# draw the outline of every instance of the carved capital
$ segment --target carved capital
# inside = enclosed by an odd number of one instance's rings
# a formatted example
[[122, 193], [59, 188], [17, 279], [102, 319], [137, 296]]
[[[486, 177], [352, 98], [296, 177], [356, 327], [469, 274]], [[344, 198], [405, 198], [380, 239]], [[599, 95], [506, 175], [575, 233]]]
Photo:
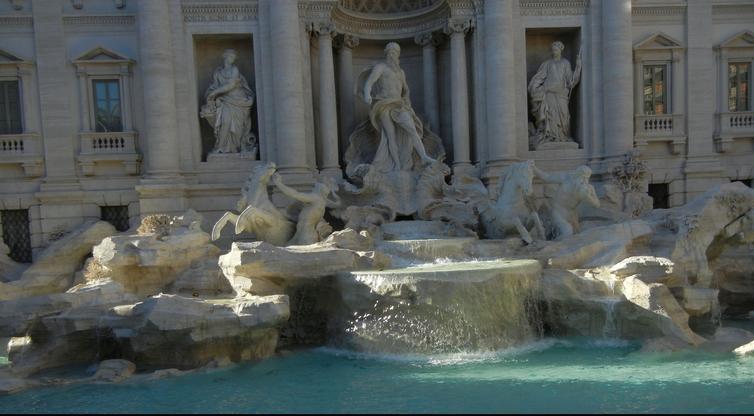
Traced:
[[444, 33], [449, 35], [456, 34], [464, 34], [468, 32], [473, 26], [471, 18], [450, 18], [444, 28]]
[[441, 38], [438, 32], [428, 32], [421, 34], [414, 37], [414, 42], [423, 47], [432, 46], [437, 47], [441, 42]]
[[331, 38], [335, 37], [336, 33], [334, 24], [329, 21], [315, 21], [307, 24], [307, 29], [312, 35], [321, 36], [330, 36]]
[[346, 47], [352, 49], [359, 45], [360, 41], [361, 40], [357, 37], [352, 35], [346, 34], [344, 34], [342, 38], [343, 40], [343, 47]]
[[337, 49], [344, 49], [342, 48], [352, 49], [359, 45], [360, 41], [360, 38], [349, 34], [344, 34], [336, 37], [334, 41], [334, 47]]

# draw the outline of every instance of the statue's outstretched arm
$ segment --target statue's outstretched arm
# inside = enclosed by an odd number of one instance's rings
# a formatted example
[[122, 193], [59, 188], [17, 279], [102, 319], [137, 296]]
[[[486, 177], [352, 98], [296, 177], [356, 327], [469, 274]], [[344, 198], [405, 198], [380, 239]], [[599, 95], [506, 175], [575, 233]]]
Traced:
[[562, 181], [561, 180], [558, 174], [550, 174], [543, 171], [534, 165], [532, 168], [533, 168], [535, 175], [544, 181], [550, 183], [559, 183]]
[[274, 174], [272, 180], [276, 187], [285, 195], [291, 198], [301, 202], [307, 203], [311, 203], [315, 202], [317, 197], [313, 195], [307, 193], [303, 193], [296, 190], [288, 186], [283, 183], [281, 178], [278, 174]]

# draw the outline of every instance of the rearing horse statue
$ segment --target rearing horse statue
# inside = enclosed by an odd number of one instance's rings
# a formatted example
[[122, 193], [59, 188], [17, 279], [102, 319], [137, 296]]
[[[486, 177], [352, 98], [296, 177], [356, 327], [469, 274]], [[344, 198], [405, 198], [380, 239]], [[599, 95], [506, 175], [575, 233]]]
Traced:
[[[526, 244], [531, 244], [534, 240], [529, 231], [536, 231], [537, 238], [544, 239], [545, 235], [544, 229], [536, 210], [530, 200], [533, 190], [534, 166], [533, 160], [513, 164], [508, 167], [499, 181], [498, 198], [487, 207], [480, 210], [482, 225], [487, 237], [497, 239], [503, 238], [515, 229]], [[533, 224], [533, 228], [527, 228], [529, 224]]]
[[222, 228], [229, 222], [234, 224], [235, 235], [245, 231], [253, 233], [256, 239], [278, 246], [284, 246], [293, 234], [295, 224], [276, 208], [269, 198], [267, 187], [272, 176], [276, 171], [276, 165], [272, 161], [255, 167], [242, 189], [242, 196], [237, 205], [237, 210], [241, 213], [226, 212], [214, 225], [211, 236], [213, 241], [219, 239]]

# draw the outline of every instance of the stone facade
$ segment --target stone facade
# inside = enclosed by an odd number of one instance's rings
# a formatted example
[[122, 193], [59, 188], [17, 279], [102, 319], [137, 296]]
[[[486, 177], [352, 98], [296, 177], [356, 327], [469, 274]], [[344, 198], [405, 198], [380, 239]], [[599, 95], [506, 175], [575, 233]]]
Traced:
[[[634, 147], [641, 150], [647, 170], [643, 191], [651, 184], [667, 184], [669, 206], [680, 206], [716, 184], [754, 178], [754, 98], [731, 97], [730, 64], [748, 65], [749, 91], [754, 57], [754, 1], [654, 0], [373, 0], [85, 0], [0, 0], [0, 82], [18, 94], [17, 104], [19, 128], [7, 128], [0, 136], [0, 210], [28, 210], [31, 247], [37, 251], [63, 232], [103, 215], [102, 207], [120, 207], [135, 226], [144, 215], [159, 213], [176, 214], [192, 208], [206, 215], [209, 225], [236, 205], [244, 179], [259, 164], [273, 161], [289, 186], [307, 192], [321, 175], [341, 178], [348, 139], [354, 128], [368, 118], [369, 106], [355, 97], [356, 76], [380, 57], [389, 41], [401, 44], [401, 59], [416, 114], [442, 139], [452, 170], [496, 182], [504, 166], [531, 159], [544, 171], [591, 167], [593, 181], [609, 181], [611, 172]], [[529, 149], [530, 114], [527, 85], [555, 40], [565, 43], [563, 53], [573, 65], [581, 48], [581, 78], [570, 95], [571, 136], [578, 147]], [[258, 153], [211, 153], [216, 138], [200, 114], [212, 71], [221, 66], [224, 49], [237, 50], [236, 66], [256, 96], [251, 111], [251, 129], [258, 142]], [[654, 114], [646, 114], [646, 70], [662, 73], [661, 89], [649, 95]], [[100, 110], [117, 101], [118, 112], [109, 116]], [[536, 182], [536, 194], [543, 195], [544, 185]], [[285, 197], [276, 193], [273, 203]]]

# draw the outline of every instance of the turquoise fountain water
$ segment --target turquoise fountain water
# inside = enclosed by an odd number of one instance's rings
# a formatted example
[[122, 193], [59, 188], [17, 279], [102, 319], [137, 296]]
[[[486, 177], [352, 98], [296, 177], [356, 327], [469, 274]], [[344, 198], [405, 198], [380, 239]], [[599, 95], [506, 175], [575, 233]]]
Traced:
[[698, 412], [705, 413], [754, 411], [754, 357], [737, 358], [731, 354], [713, 355], [706, 353], [639, 354], [635, 345], [618, 342], [543, 340], [522, 348], [486, 354], [452, 354], [436, 356], [366, 356], [340, 350], [320, 349], [296, 352], [257, 363], [156, 381], [132, 381], [117, 385], [81, 384], [32, 390], [0, 398], [0, 412], [380, 412]]

